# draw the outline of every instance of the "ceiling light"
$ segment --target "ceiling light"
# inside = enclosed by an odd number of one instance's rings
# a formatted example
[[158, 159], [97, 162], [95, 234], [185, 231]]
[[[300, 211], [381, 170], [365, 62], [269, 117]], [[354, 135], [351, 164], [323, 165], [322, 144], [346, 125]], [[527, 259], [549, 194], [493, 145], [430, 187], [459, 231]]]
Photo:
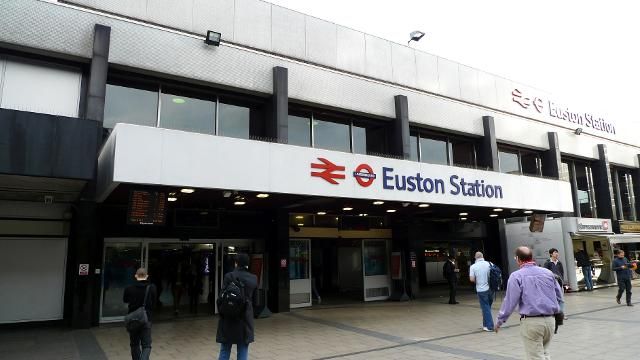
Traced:
[[525, 209], [524, 214], [531, 214], [534, 212], [531, 210], [526, 210]]
[[376, 205], [380, 205], [384, 204], [384, 201], [374, 201], [373, 204]]
[[263, 193], [259, 194], [257, 194], [256, 197], [259, 198], [268, 198], [269, 196], [269, 194]]
[[465, 217], [461, 217], [460, 220], [463, 221], [467, 220], [467, 218]]
[[169, 196], [175, 196], [176, 194], [176, 192], [169, 192]]
[[173, 98], [172, 101], [173, 103], [178, 104], [184, 104], [186, 101], [184, 99], [180, 98]]
[[191, 188], [185, 188], [181, 189], [182, 194], [183, 193], [190, 194], [195, 192], [195, 190]]
[[360, 213], [362, 214], [358, 214], [360, 215], [358, 216], [365, 217], [369, 214], [364, 213]]
[[344, 207], [343, 210], [346, 211], [350, 211], [354, 209], [351, 207]]
[[220, 45], [221, 37], [221, 33], [216, 32], [209, 30], [208, 31], [204, 42], [209, 45], [219, 46]]
[[495, 212], [500, 212], [504, 210], [501, 208], [496, 208], [492, 210]]
[[320, 211], [316, 213], [318, 214], [316, 215], [326, 215], [326, 212], [322, 211]]
[[458, 214], [461, 216], [466, 216], [469, 214], [466, 212], [462, 212]]
[[488, 216], [492, 217], [496, 217], [499, 215], [495, 214], [491, 214]]
[[391, 213], [393, 213], [397, 211], [398, 210], [393, 209], [390, 209], [386, 210], [386, 212]]
[[167, 199], [169, 202], [173, 202], [177, 201], [177, 197], [168, 197], [168, 199]]
[[241, 205], [245, 205], [246, 203], [246, 201], [242, 200], [236, 200], [234, 203], [234, 205], [240, 206]]
[[430, 206], [430, 204], [426, 204], [425, 203], [417, 205], [421, 208], [426, 208]]
[[299, 224], [296, 225], [298, 226], [304, 226], [304, 224], [303, 223], [299, 223]]
[[302, 219], [305, 217], [301, 215], [299, 215], [294, 218], [298, 219]]
[[417, 31], [412, 31], [410, 34], [410, 39], [408, 42], [408, 46], [411, 41], [419, 41], [425, 34], [424, 32], [416, 30]]

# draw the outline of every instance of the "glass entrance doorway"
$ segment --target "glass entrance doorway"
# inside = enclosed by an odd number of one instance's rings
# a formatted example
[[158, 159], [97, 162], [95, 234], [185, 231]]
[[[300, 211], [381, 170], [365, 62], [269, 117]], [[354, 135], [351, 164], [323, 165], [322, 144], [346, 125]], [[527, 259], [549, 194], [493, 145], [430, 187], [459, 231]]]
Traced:
[[215, 304], [219, 287], [218, 270], [218, 243], [205, 240], [201, 241], [179, 242], [174, 240], [126, 239], [105, 239], [100, 322], [121, 321], [128, 310], [127, 304], [122, 301], [125, 287], [135, 283], [134, 274], [139, 267], [147, 267], [149, 274], [149, 279], [157, 288], [156, 307], [153, 318], [158, 320], [189, 316], [212, 314], [216, 313]]

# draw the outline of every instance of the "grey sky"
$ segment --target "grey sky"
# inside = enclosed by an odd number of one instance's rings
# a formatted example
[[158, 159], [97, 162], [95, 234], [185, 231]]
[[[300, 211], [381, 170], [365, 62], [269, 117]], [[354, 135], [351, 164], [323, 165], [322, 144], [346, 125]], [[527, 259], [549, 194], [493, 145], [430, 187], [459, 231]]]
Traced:
[[636, 108], [638, 87], [640, 83], [640, 52], [639, 47], [640, 23], [637, 19], [640, 8], [634, 1], [614, 1], [539, 0], [532, 2], [500, 0], [398, 0], [394, 1], [366, 0], [267, 0], [273, 3], [406, 45], [411, 30], [421, 30], [428, 33], [419, 43], [412, 43], [412, 47], [545, 90], [570, 107], [603, 115], [627, 129], [640, 130]]

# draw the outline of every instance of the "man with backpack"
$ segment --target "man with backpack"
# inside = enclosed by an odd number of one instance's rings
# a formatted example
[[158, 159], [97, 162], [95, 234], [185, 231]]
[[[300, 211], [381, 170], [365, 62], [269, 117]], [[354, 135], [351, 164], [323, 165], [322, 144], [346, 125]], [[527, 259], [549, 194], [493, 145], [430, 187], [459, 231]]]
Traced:
[[216, 341], [221, 344], [219, 356], [219, 360], [229, 360], [231, 353], [232, 343], [237, 345], [237, 360], [248, 360], [248, 348], [250, 343], [254, 341], [254, 322], [253, 303], [257, 298], [255, 294], [257, 287], [257, 277], [248, 271], [249, 259], [248, 254], [237, 254], [235, 261], [235, 270], [226, 274], [223, 281], [222, 291], [217, 302], [220, 317], [217, 330]]
[[[476, 284], [476, 290], [482, 311], [483, 319], [483, 324], [482, 331], [491, 332], [494, 330], [494, 325], [491, 310], [494, 296], [494, 292], [498, 290], [490, 288], [490, 275], [493, 264], [490, 263], [484, 260], [483, 254], [480, 252], [475, 252], [475, 263], [470, 267], [469, 274], [469, 278], [471, 282]], [[493, 282], [495, 284], [495, 278]]]
[[[126, 288], [123, 295], [123, 302], [128, 304], [128, 315], [125, 319], [125, 324], [129, 333], [132, 360], [147, 360], [150, 358], [152, 338], [151, 337], [151, 327], [152, 313], [157, 297], [157, 291], [155, 285], [149, 282], [147, 271], [143, 268], [139, 268], [135, 273], [136, 283]], [[145, 310], [142, 316], [134, 316], [130, 319], [130, 315], [138, 312], [142, 313], [141, 308]]]

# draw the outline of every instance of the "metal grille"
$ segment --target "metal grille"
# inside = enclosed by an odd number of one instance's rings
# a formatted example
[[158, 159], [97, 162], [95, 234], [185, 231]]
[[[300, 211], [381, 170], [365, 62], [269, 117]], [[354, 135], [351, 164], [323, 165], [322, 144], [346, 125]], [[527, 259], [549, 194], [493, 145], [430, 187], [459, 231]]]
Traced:
[[300, 304], [309, 303], [310, 301], [310, 293], [296, 293], [294, 294], [290, 294], [290, 304]]
[[370, 288], [366, 289], [366, 296], [367, 298], [376, 297], [380, 297], [389, 296], [389, 288], [387, 287], [382, 287], [378, 288]]

